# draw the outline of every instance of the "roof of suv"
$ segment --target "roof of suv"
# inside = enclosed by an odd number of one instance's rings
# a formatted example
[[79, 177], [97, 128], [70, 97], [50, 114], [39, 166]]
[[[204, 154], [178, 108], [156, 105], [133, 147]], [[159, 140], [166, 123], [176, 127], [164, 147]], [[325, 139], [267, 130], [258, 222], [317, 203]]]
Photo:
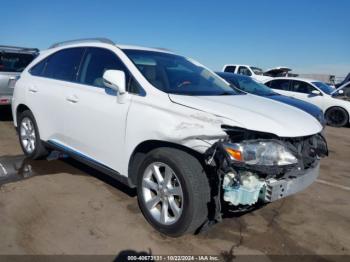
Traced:
[[112, 41], [110, 39], [104, 38], [85, 38], [83, 39], [77, 39], [60, 42], [54, 44], [49, 47], [49, 49], [57, 48], [59, 49], [63, 49], [68, 47], [72, 47], [85, 46], [86, 44], [90, 45], [97, 44], [95, 45], [104, 44], [115, 46], [123, 50], [124, 49], [141, 50], [148, 51], [152, 51], [168, 53], [173, 53], [171, 50], [163, 48], [151, 48], [132, 45], [122, 45], [116, 44]]
[[147, 51], [166, 52], [164, 53], [173, 53], [172, 51], [165, 48], [155, 48], [145, 47], [133, 45], [122, 45], [116, 44], [117, 47], [123, 50], [124, 49], [140, 50]]

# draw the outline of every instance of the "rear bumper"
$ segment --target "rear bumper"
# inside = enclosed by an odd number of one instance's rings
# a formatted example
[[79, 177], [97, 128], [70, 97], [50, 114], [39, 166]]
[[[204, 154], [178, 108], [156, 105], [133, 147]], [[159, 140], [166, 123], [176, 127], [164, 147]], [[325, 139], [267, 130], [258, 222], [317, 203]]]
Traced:
[[265, 202], [272, 202], [285, 197], [292, 195], [305, 189], [313, 183], [317, 178], [319, 174], [320, 163], [318, 162], [316, 166], [307, 170], [304, 174], [290, 174], [289, 178], [279, 180], [271, 179], [267, 180], [266, 183], [265, 194], [264, 198]]

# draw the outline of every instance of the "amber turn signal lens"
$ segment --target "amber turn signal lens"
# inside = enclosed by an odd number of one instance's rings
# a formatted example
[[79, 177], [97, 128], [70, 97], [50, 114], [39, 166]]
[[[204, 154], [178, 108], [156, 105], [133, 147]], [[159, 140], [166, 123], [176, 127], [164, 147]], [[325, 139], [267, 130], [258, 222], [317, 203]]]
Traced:
[[232, 149], [233, 148], [226, 148], [226, 152], [234, 159], [238, 161], [243, 161], [242, 153], [240, 151]]

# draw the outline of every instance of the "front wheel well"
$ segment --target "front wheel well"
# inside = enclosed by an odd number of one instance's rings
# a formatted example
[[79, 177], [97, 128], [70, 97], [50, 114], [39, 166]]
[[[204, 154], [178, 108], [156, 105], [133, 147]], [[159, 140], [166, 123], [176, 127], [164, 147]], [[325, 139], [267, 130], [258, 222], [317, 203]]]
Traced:
[[131, 156], [129, 161], [128, 168], [128, 175], [129, 179], [133, 186], [137, 186], [137, 180], [138, 170], [143, 161], [146, 154], [153, 150], [157, 148], [165, 147], [170, 148], [175, 148], [184, 151], [198, 159], [200, 163], [204, 164], [204, 158], [202, 154], [192, 149], [179, 144], [174, 143], [166, 141], [156, 140], [148, 140], [141, 143], [136, 147]]
[[27, 106], [23, 104], [19, 104], [17, 107], [16, 112], [16, 122], [18, 121], [19, 115], [25, 111], [29, 110], [30, 111], [31, 111]]

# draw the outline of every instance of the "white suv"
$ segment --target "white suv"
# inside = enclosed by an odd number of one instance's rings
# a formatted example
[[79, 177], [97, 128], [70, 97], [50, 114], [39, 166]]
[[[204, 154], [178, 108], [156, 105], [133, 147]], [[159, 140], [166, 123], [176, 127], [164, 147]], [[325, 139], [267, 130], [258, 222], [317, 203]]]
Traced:
[[319, 157], [327, 155], [327, 146], [321, 134], [322, 126], [314, 117], [292, 106], [260, 97], [235, 91], [223, 80], [207, 68], [192, 60], [164, 50], [127, 46], [118, 46], [103, 38], [60, 43], [41, 53], [39, 57], [29, 65], [16, 83], [12, 107], [15, 125], [18, 131], [20, 143], [26, 156], [36, 159], [43, 157], [52, 149], [60, 150], [79, 160], [112, 176], [131, 187], [137, 187], [140, 208], [148, 221], [158, 230], [170, 236], [177, 236], [194, 231], [209, 224], [208, 221], [219, 221], [225, 209], [246, 210], [261, 202], [271, 202], [304, 189], [315, 180], [319, 172]]

